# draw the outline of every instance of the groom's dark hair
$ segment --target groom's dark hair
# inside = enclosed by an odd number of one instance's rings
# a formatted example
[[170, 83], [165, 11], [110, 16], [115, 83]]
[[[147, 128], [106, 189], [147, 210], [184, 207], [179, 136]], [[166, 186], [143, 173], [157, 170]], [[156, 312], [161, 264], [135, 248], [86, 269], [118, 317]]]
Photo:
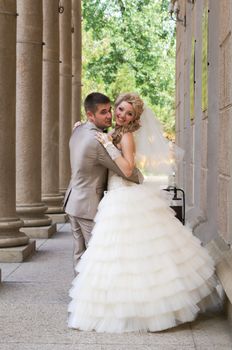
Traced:
[[90, 93], [85, 99], [84, 103], [84, 107], [86, 112], [89, 111], [93, 113], [95, 113], [97, 109], [97, 105], [100, 104], [106, 104], [111, 103], [110, 98], [105, 95], [101, 93], [97, 92], [92, 92], [94, 93]]

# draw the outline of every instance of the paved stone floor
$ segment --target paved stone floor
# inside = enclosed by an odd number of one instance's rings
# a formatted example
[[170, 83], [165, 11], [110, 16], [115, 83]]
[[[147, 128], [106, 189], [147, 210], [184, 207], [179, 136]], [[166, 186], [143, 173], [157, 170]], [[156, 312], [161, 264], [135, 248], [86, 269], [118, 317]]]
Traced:
[[83, 332], [67, 329], [66, 323], [67, 315], [66, 311], [69, 300], [68, 291], [72, 278], [72, 239], [69, 224], [59, 225], [58, 232], [51, 238], [47, 240], [37, 240], [37, 253], [27, 261], [23, 263], [1, 264], [3, 282], [0, 286], [0, 350], [105, 350], [177, 350], [181, 349], [188, 350], [192, 349], [207, 350], [223, 350], [232, 349], [232, 341], [230, 331], [226, 320], [221, 313], [213, 313], [202, 316], [191, 324], [186, 324], [171, 330], [155, 333], [103, 334], [98, 334], [94, 332]]

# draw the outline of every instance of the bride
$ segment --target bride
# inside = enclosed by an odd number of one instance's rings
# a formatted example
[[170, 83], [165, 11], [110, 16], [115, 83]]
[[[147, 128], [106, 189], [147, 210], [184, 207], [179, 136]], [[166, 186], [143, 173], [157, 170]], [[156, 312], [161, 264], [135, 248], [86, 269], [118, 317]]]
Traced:
[[[177, 220], [163, 193], [155, 183], [134, 184], [110, 172], [108, 182], [108, 189], [99, 205], [91, 240], [87, 249], [76, 267], [77, 277], [73, 280], [70, 292], [71, 301], [68, 308], [69, 314], [68, 327], [87, 331], [94, 330], [100, 332], [161, 331], [195, 319], [197, 314], [209, 304], [218, 303], [215, 290], [216, 280], [214, 273], [214, 263], [206, 249], [201, 246], [200, 240], [192, 235], [191, 231]], [[154, 144], [160, 147], [159, 151], [149, 158], [149, 154], [144, 158], [143, 151], [146, 135], [144, 131], [149, 132], [149, 120], [143, 119], [147, 111], [139, 95], [128, 93], [119, 96], [115, 104], [116, 129], [110, 134], [97, 133], [96, 137], [103, 145], [110, 155], [115, 154], [115, 147], [121, 151], [121, 155], [115, 161], [125, 175], [129, 177], [135, 165], [144, 165], [147, 161], [147, 169], [155, 169], [167, 165], [168, 152], [165, 140], [160, 132], [156, 131]], [[154, 156], [160, 160], [153, 164]], [[161, 158], [166, 158], [162, 165]]]

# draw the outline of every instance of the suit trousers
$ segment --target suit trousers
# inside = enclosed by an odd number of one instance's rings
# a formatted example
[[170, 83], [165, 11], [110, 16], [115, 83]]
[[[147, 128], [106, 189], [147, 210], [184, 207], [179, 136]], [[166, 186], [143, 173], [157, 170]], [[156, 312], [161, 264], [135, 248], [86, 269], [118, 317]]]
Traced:
[[84, 253], [88, 245], [88, 243], [91, 237], [91, 233], [93, 229], [94, 225], [94, 221], [90, 219], [86, 219], [68, 215], [74, 240], [73, 255], [73, 261], [74, 269], [83, 253]]

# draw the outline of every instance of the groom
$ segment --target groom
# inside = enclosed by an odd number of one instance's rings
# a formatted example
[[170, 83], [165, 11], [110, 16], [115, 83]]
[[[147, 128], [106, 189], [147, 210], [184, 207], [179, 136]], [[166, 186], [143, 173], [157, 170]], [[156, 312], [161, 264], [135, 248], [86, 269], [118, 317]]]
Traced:
[[[111, 102], [108, 97], [100, 93], [95, 92], [88, 95], [85, 100], [84, 105], [88, 121], [78, 127], [74, 130], [69, 143], [70, 149], [70, 158], [72, 174], [70, 182], [64, 198], [64, 204], [65, 212], [68, 214], [74, 239], [74, 267], [75, 267], [88, 244], [94, 224], [93, 220], [96, 214], [98, 205], [106, 188], [107, 184], [108, 168], [121, 176], [125, 177], [118, 167], [110, 157], [101, 143], [98, 142], [95, 137], [97, 131], [103, 132], [103, 129], [110, 127], [112, 122]], [[126, 179], [139, 184], [138, 172], [136, 168], [131, 177]]]

